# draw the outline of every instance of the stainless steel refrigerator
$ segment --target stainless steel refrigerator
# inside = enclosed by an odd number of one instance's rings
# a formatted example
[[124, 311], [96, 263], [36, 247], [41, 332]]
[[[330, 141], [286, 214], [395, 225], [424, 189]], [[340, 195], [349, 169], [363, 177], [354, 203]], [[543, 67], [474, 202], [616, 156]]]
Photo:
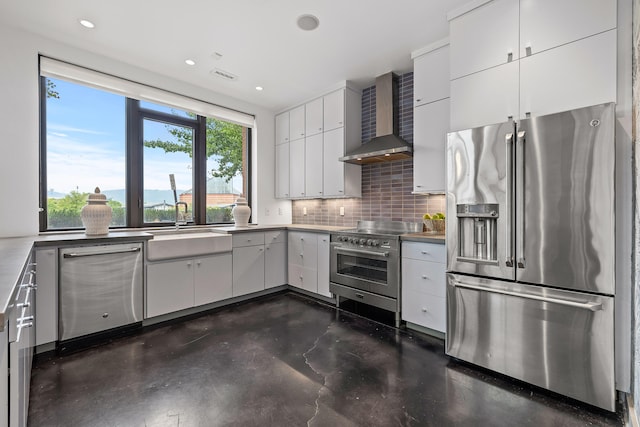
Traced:
[[446, 354], [611, 411], [615, 410], [614, 341], [615, 249], [614, 187], [615, 183], [615, 107], [610, 103], [565, 112], [450, 133], [447, 148], [447, 319]]

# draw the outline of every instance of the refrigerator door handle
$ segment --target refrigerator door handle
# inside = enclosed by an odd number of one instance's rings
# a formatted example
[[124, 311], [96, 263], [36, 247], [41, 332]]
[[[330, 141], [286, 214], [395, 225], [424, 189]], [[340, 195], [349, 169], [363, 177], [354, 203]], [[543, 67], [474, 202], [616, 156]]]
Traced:
[[514, 134], [510, 132], [506, 134], [505, 138], [506, 146], [506, 159], [507, 157], [506, 168], [507, 185], [506, 192], [506, 202], [505, 204], [508, 210], [505, 216], [506, 220], [505, 247], [505, 262], [507, 267], [513, 267], [512, 240], [512, 213], [513, 211], [511, 207], [512, 201], [513, 187], [513, 146]]
[[525, 268], [526, 265], [524, 253], [524, 233], [525, 229], [524, 216], [524, 191], [525, 185], [524, 181], [525, 177], [525, 157], [524, 148], [526, 132], [521, 130], [517, 134], [516, 159], [516, 201], [517, 241], [517, 268]]
[[465, 284], [455, 280], [450, 280], [455, 287], [480, 291], [518, 297], [520, 298], [534, 300], [578, 308], [594, 311], [598, 311], [603, 309], [601, 302], [580, 302], [542, 296], [527, 294], [481, 286]]

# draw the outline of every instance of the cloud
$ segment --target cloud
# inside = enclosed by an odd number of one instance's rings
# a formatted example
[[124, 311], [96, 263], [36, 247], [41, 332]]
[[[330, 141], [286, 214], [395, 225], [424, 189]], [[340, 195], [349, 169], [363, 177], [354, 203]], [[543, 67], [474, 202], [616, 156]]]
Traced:
[[47, 131], [67, 132], [88, 134], [95, 135], [107, 135], [106, 132], [97, 131], [92, 129], [88, 129], [75, 127], [59, 124], [53, 123], [47, 123]]

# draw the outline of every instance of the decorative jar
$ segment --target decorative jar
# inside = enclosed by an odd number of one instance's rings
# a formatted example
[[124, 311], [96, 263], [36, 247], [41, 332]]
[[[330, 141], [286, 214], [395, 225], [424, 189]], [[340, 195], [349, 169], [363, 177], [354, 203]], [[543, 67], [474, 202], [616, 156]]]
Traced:
[[232, 210], [232, 214], [234, 221], [236, 227], [248, 227], [248, 223], [251, 213], [251, 209], [248, 205], [246, 199], [242, 197], [237, 197], [234, 208]]
[[81, 209], [81, 217], [85, 230], [86, 235], [104, 235], [108, 234], [109, 228], [112, 218], [112, 211], [111, 207], [107, 205], [107, 199], [105, 195], [100, 193], [100, 189], [96, 186], [95, 193], [88, 195], [87, 204]]

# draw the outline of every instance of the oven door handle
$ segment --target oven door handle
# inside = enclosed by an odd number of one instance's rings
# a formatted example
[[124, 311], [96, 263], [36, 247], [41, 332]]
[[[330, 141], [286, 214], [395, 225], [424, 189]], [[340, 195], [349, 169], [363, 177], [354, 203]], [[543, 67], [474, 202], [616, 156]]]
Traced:
[[389, 257], [390, 253], [388, 251], [380, 252], [356, 249], [337, 247], [339, 246], [334, 246], [334, 250], [347, 253], [358, 254], [373, 256], [378, 256]]

